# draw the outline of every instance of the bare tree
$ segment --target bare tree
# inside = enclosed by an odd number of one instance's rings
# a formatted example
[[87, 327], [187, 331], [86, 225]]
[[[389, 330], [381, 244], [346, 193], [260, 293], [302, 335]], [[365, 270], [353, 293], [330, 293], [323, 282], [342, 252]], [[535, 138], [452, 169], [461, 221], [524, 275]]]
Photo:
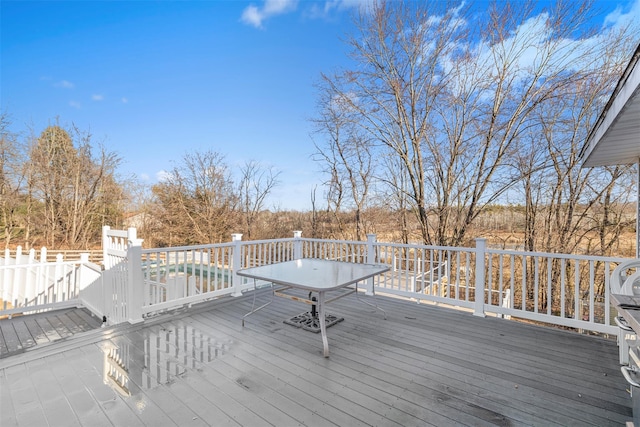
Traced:
[[319, 219], [318, 210], [316, 206], [316, 195], [317, 187], [314, 187], [311, 192], [310, 199], [312, 208], [311, 211], [311, 238], [318, 238]]
[[124, 209], [124, 196], [123, 188], [115, 179], [116, 166], [120, 163], [120, 159], [115, 153], [107, 151], [104, 147], [100, 146], [95, 154], [91, 134], [74, 127], [73, 134], [78, 146], [76, 160], [73, 164], [74, 168], [68, 172], [72, 181], [73, 194], [66, 206], [65, 221], [67, 225], [65, 239], [71, 246], [81, 245], [85, 246], [96, 236], [96, 232], [107, 224], [117, 225], [121, 220], [122, 213]]
[[524, 249], [530, 251], [536, 251], [539, 234], [538, 224], [542, 221], [541, 211], [544, 207], [543, 191], [547, 183], [546, 178], [549, 173], [550, 165], [542, 135], [538, 132], [531, 129], [521, 140], [514, 151], [513, 157], [511, 161], [520, 178], [518, 185], [521, 189], [513, 189], [521, 192], [521, 197], [524, 201], [524, 222], [523, 231]]
[[101, 147], [95, 158], [90, 133], [82, 131], [76, 127], [68, 130], [57, 124], [46, 128], [34, 142], [30, 151], [30, 160], [27, 166], [29, 204], [35, 203], [42, 206], [42, 211], [30, 209], [32, 216], [41, 212], [44, 225], [42, 229], [47, 246], [62, 245], [73, 248], [86, 247], [100, 238], [102, 225], [116, 221], [122, 216], [122, 189], [115, 179], [115, 172], [120, 160], [117, 156]]
[[259, 214], [264, 208], [265, 200], [272, 190], [279, 183], [278, 178], [280, 173], [271, 168], [264, 168], [259, 162], [251, 160], [245, 163], [241, 170], [241, 176], [239, 186], [239, 206], [243, 216], [246, 236], [250, 240], [255, 233], [253, 228], [256, 219]]
[[[444, 89], [447, 78], [440, 75], [439, 57], [449, 55], [459, 34], [455, 24], [455, 13], [445, 11], [443, 3], [434, 2], [412, 3], [389, 3], [381, 2], [361, 14], [357, 23], [359, 33], [349, 40], [354, 61], [359, 64], [357, 71], [348, 70], [333, 77], [323, 76], [332, 92], [339, 94], [340, 99], [350, 103], [349, 108], [358, 114], [358, 122], [363, 132], [367, 132], [369, 142], [377, 141], [386, 150], [400, 159], [403, 172], [408, 179], [410, 201], [419, 221], [423, 240], [430, 241], [427, 210], [424, 142], [432, 131], [430, 120], [434, 111], [436, 101]], [[435, 21], [426, 19], [433, 13], [441, 18]]]
[[154, 186], [152, 190], [155, 197], [156, 217], [163, 231], [164, 239], [157, 242], [161, 245], [180, 245], [216, 243], [228, 238], [232, 226], [236, 221], [236, 211], [238, 200], [231, 175], [222, 155], [216, 152], [207, 151], [186, 154], [167, 176], [165, 180]]
[[[604, 255], [616, 240], [624, 223], [620, 213], [629, 203], [630, 192], [619, 190], [631, 168], [621, 167], [581, 169], [579, 153], [589, 130], [595, 123], [603, 102], [611, 91], [628, 59], [624, 53], [632, 50], [633, 37], [624, 31], [601, 36], [600, 44], [589, 47], [589, 54], [575, 59], [572, 65], [577, 68], [576, 76], [566, 80], [564, 85], [558, 85], [548, 97], [554, 102], [546, 102], [536, 106], [532, 114], [535, 123], [526, 134], [521, 135], [517, 152], [518, 156], [512, 156], [520, 165], [526, 201], [525, 238], [527, 249], [554, 252], [573, 253], [587, 246], [592, 252]], [[620, 222], [614, 225], [610, 222], [611, 216], [617, 216]], [[595, 234], [598, 248], [589, 243]]]
[[411, 233], [410, 232], [410, 220], [409, 215], [410, 205], [409, 201], [410, 195], [408, 186], [409, 180], [405, 169], [401, 167], [401, 160], [396, 157], [389, 156], [384, 159], [385, 165], [382, 181], [388, 184], [387, 188], [392, 189], [388, 193], [380, 196], [384, 207], [389, 210], [394, 214], [395, 222], [400, 230], [400, 241], [406, 244], [410, 242]]
[[74, 169], [73, 164], [76, 159], [77, 153], [70, 135], [66, 130], [56, 124], [48, 127], [42, 132], [31, 149], [30, 156], [30, 188], [34, 188], [36, 200], [42, 203], [43, 209], [44, 235], [47, 246], [52, 247], [63, 238], [64, 219], [62, 213], [64, 198], [68, 193], [71, 183], [67, 176], [67, 171]]
[[23, 204], [23, 198], [20, 192], [24, 177], [22, 173], [21, 166], [23, 160], [21, 159], [22, 151], [16, 135], [9, 130], [10, 122], [9, 114], [3, 111], [0, 115], [0, 224], [2, 224], [2, 230], [4, 237], [4, 247], [8, 248], [14, 235], [20, 230], [20, 217], [19, 212], [20, 208]]
[[[418, 219], [423, 242], [457, 246], [462, 243], [471, 224], [486, 207], [496, 203], [525, 176], [523, 168], [514, 167], [513, 157], [527, 135], [533, 132], [543, 133], [538, 112], [553, 107], [566, 90], [579, 90], [579, 82], [586, 78], [590, 64], [601, 63], [599, 55], [611, 40], [588, 38], [594, 34], [587, 24], [592, 16], [588, 3], [559, 2], [534, 17], [534, 2], [499, 2], [492, 4], [487, 14], [480, 19], [464, 6], [454, 7], [438, 2], [380, 2], [358, 16], [357, 33], [348, 40], [356, 66], [330, 77], [325, 75], [320, 97], [344, 100], [354, 114], [350, 119], [368, 136], [364, 139], [377, 158], [395, 157], [400, 161], [383, 163], [398, 169], [388, 170], [387, 176], [406, 176], [407, 187], [396, 187], [402, 181], [382, 179], [384, 173], [378, 169], [376, 175], [389, 188], [406, 198]], [[631, 35], [623, 32], [616, 42], [629, 40]]]
[[[316, 127], [315, 132], [323, 137], [324, 144], [316, 144], [316, 159], [325, 165], [324, 171], [328, 178], [325, 184], [328, 188], [327, 201], [343, 237], [349, 238], [353, 237], [357, 240], [363, 240], [365, 231], [363, 214], [367, 205], [370, 188], [373, 180], [374, 163], [366, 133], [362, 132], [357, 125], [357, 113], [350, 108], [351, 101], [341, 98], [345, 95], [333, 92], [331, 83], [324, 77], [326, 85], [319, 90], [319, 117], [313, 120]], [[343, 209], [353, 212], [354, 236], [350, 235], [343, 222], [340, 214]]]

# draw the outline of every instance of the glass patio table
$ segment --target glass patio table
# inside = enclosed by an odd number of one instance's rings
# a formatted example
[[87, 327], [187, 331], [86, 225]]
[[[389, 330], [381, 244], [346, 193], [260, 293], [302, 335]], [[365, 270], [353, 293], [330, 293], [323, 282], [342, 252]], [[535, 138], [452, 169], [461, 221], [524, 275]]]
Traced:
[[[364, 264], [318, 259], [300, 259], [290, 261], [243, 269], [236, 272], [240, 276], [253, 279], [254, 289], [254, 300], [252, 310], [243, 316], [242, 325], [244, 326], [245, 318], [270, 304], [273, 300], [273, 295], [309, 304], [313, 306], [317, 305], [320, 330], [322, 336], [324, 357], [329, 357], [328, 341], [326, 331], [325, 305], [335, 300], [354, 293], [358, 296], [358, 283], [362, 281], [379, 275], [389, 270], [389, 266], [382, 264]], [[259, 280], [270, 283], [272, 288], [272, 300], [255, 309], [255, 295]], [[305, 290], [318, 295], [317, 300], [310, 297], [307, 299], [285, 292], [291, 288]], [[355, 286], [328, 300], [326, 298], [326, 292], [341, 290], [351, 285]], [[383, 312], [386, 320], [386, 313], [375, 302], [375, 285], [373, 289], [374, 305], [357, 297], [357, 300], [372, 306]], [[274, 284], [279, 285], [277, 289], [273, 288]]]

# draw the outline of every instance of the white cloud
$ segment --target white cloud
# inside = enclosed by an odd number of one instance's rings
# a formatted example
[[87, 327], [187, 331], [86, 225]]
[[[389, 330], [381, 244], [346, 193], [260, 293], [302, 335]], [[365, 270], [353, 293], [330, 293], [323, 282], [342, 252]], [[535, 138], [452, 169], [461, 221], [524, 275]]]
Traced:
[[81, 103], [77, 101], [71, 100], [70, 102], [69, 100], [69, 105], [74, 108], [79, 109], [81, 108]]
[[295, 10], [297, 6], [298, 0], [266, 0], [261, 7], [256, 6], [252, 4], [245, 8], [241, 17], [241, 21], [249, 25], [251, 25], [257, 28], [262, 28], [263, 21], [271, 17], [287, 13]]
[[312, 19], [323, 19], [329, 17], [333, 11], [342, 11], [350, 9], [367, 9], [374, 5], [376, 0], [328, 0], [323, 3], [312, 2], [311, 5], [305, 13], [305, 16]]
[[[243, 12], [241, 17], [241, 21], [257, 28], [263, 28], [263, 22], [271, 17], [295, 11], [299, 3], [299, 0], [265, 0], [262, 7], [252, 4], [246, 7]], [[324, 19], [329, 17], [332, 12], [338, 12], [350, 9], [364, 9], [372, 7], [377, 0], [328, 0], [324, 2], [304, 2], [300, 3], [307, 9], [303, 11], [304, 18], [317, 19]]]
[[54, 87], [62, 88], [67, 89], [72, 89], [74, 88], [74, 84], [66, 80], [61, 80], [61, 81], [54, 83]]
[[335, 9], [339, 10], [343, 10], [355, 8], [368, 7], [374, 4], [376, 0], [330, 0], [325, 2], [325, 10]]
[[262, 25], [261, 23], [263, 18], [260, 12], [256, 6], [250, 4], [243, 12], [241, 18], [242, 22], [253, 26], [259, 29]]
[[92, 98], [93, 101], [102, 101], [104, 99], [103, 95], [99, 94], [93, 94], [91, 98]]
[[124, 104], [128, 103], [128, 99], [126, 97], [122, 97], [121, 100], [122, 103]]
[[625, 13], [622, 6], [618, 5], [614, 11], [607, 15], [603, 23], [603, 27], [611, 26], [617, 28], [636, 23], [637, 24], [640, 20], [640, 0], [636, 0], [630, 3]]
[[161, 170], [156, 173], [156, 178], [158, 182], [161, 182], [170, 181], [172, 177], [172, 175], [171, 173], [164, 170]]
[[[618, 8], [604, 18], [602, 30], [589, 38], [565, 38], [557, 40], [552, 52], [547, 42], [553, 35], [547, 24], [550, 17], [547, 12], [532, 16], [515, 28], [499, 43], [491, 44], [489, 40], [483, 39], [474, 44], [464, 42], [460, 44], [460, 50], [471, 49], [476, 60], [468, 64], [456, 62], [456, 58], [447, 56], [440, 59], [445, 69], [450, 70], [458, 66], [459, 79], [451, 83], [454, 91], [464, 93], [474, 89], [466, 84], [474, 80], [468, 78], [478, 72], [486, 73], [487, 79], [505, 72], [498, 68], [508, 63], [507, 74], [516, 81], [524, 81], [539, 72], [543, 72], [548, 76], [556, 75], [561, 72], [575, 70], [585, 67], [596, 68], [606, 66], [601, 62], [606, 58], [600, 55], [604, 40], [611, 31], [619, 30], [631, 25], [636, 31], [640, 29], [640, 0], [633, 0], [624, 8]], [[426, 54], [431, 53], [431, 47], [427, 44], [424, 48]], [[504, 63], [496, 64], [495, 58], [503, 58]], [[472, 25], [461, 21], [457, 26]], [[489, 89], [484, 96], [493, 97]], [[439, 17], [430, 17], [429, 19], [439, 20]]]

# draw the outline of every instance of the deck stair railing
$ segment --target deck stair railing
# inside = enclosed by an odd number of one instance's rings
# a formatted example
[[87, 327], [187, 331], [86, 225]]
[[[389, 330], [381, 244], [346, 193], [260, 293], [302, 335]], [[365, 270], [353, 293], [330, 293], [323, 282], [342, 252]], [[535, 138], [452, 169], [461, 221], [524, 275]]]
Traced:
[[105, 321], [111, 324], [116, 324], [124, 322], [136, 323], [142, 321], [142, 300], [143, 296], [141, 291], [143, 283], [141, 263], [142, 240], [137, 238], [136, 228], [131, 228], [124, 230], [113, 230], [108, 226], [104, 226], [102, 232], [104, 269], [103, 278], [102, 297], [104, 301], [104, 313]]
[[33, 248], [26, 254], [22, 252], [22, 248], [18, 247], [13, 255], [6, 249], [4, 256], [0, 256], [0, 318], [12, 316], [18, 314], [25, 314], [58, 308], [74, 307], [82, 304], [80, 297], [100, 282], [100, 267], [89, 262], [89, 253], [80, 254], [80, 259], [72, 260], [64, 260], [62, 253], [57, 254], [54, 261], [48, 261], [47, 256], [47, 248], [42, 248], [39, 252], [40, 257], [36, 259], [36, 252]]

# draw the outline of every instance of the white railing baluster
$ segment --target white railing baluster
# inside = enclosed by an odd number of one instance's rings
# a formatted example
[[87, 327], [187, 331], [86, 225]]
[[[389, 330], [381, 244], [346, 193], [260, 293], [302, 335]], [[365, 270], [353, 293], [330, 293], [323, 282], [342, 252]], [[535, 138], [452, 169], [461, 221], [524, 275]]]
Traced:
[[[532, 256], [532, 269], [533, 275], [532, 279], [531, 286], [532, 287], [531, 292], [533, 296], [533, 312], [538, 313], [538, 308], [539, 296], [537, 291], [539, 287], [538, 285], [539, 281], [539, 260], [537, 256]], [[527, 257], [522, 257], [525, 258]]]
[[[605, 269], [604, 275], [605, 281], [604, 286], [605, 288], [604, 297], [605, 319], [611, 319], [611, 312], [610, 293], [605, 290], [610, 289], [610, 282], [611, 268], [610, 262], [605, 261], [605, 265], [604, 269]], [[638, 191], [640, 192], [640, 188]]]
[[589, 292], [589, 321], [593, 323], [595, 314], [594, 312], [595, 300], [594, 290], [595, 291], [594, 287], [595, 275], [595, 262], [592, 260], [589, 261], [590, 269]]
[[[12, 305], [17, 306], [17, 302], [22, 299], [20, 292], [19, 286], [12, 285], [9, 299]], [[4, 269], [11, 272], [11, 277], [6, 279], [5, 283], [14, 283], [19, 273], [19, 268], [14, 268], [12, 269]], [[19, 245], [16, 251], [16, 257], [14, 262], [15, 266], [21, 264], [21, 250], [23, 249]]]
[[483, 293], [483, 297], [487, 299], [487, 305], [493, 305], [492, 299], [493, 295], [493, 289], [494, 285], [493, 276], [493, 254], [489, 253], [487, 255], [487, 274], [488, 280], [487, 289], [487, 293], [486, 298]]
[[499, 270], [498, 291], [498, 296], [497, 303], [498, 305], [502, 305], [503, 294], [504, 290], [503, 281], [504, 261], [504, 257], [503, 256], [499, 256]]
[[553, 258], [547, 258], [547, 277], [546, 281], [547, 295], [546, 294], [547, 300], [547, 309], [546, 311], [548, 315], [551, 315], [552, 299], [552, 278]]
[[476, 259], [475, 278], [474, 315], [479, 316], [485, 316], [484, 307], [485, 274], [486, 250], [486, 239], [482, 238], [478, 238], [476, 241]]
[[521, 312], [527, 312], [528, 291], [527, 284], [527, 274], [528, 270], [526, 261], [526, 257], [520, 255], [522, 267], [522, 295]]
[[566, 315], [566, 308], [564, 302], [566, 298], [566, 260], [561, 258], [561, 277], [560, 282], [561, 290], [560, 294], [561, 304], [560, 316], [564, 318]]

